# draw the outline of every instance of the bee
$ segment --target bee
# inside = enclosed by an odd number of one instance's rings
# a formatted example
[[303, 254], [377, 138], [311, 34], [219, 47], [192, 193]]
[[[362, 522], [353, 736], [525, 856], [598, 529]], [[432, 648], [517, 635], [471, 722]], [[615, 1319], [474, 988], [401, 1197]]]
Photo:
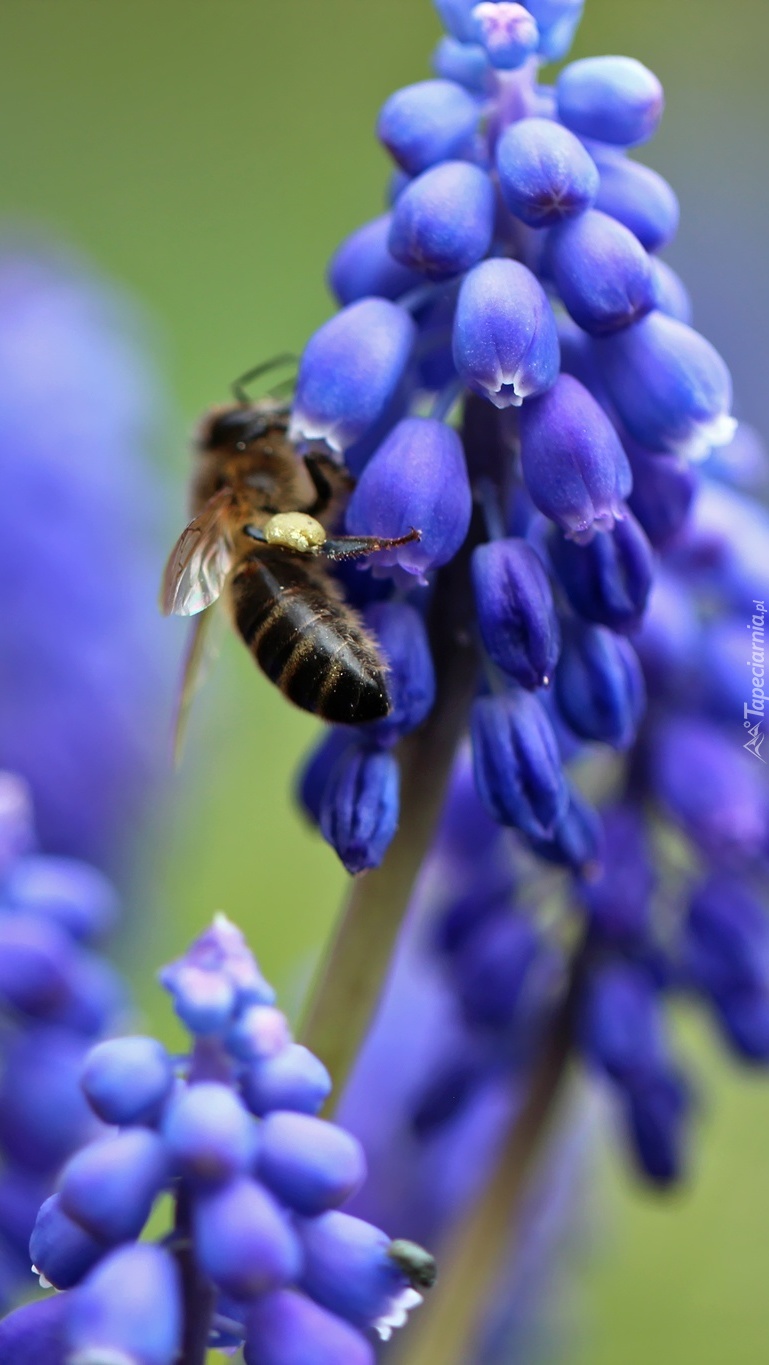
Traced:
[[389, 1245], [388, 1254], [405, 1276], [414, 1290], [428, 1290], [434, 1285], [437, 1275], [436, 1259], [426, 1250], [418, 1244], [406, 1239], [395, 1239]]
[[203, 624], [218, 598], [225, 600], [233, 626], [263, 672], [293, 703], [327, 721], [355, 725], [383, 718], [391, 710], [386, 668], [376, 644], [330, 574], [329, 567], [335, 561], [363, 557], [419, 539], [417, 529], [399, 538], [359, 537], [333, 534], [354, 483], [346, 471], [324, 454], [300, 454], [288, 434], [289, 405], [272, 397], [251, 403], [242, 385], [266, 367], [261, 367], [233, 385], [234, 404], [213, 408], [200, 423], [191, 493], [192, 518], [172, 549], [162, 578], [161, 605], [164, 614], [198, 617], [186, 662], [180, 716], [184, 714], [200, 659]]

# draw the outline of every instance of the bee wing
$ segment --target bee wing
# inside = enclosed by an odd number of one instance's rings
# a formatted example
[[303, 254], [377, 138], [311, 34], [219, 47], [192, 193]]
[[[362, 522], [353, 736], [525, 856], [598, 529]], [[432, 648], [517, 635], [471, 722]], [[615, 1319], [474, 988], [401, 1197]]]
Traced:
[[206, 667], [217, 648], [212, 644], [211, 627], [214, 618], [217, 614], [212, 606], [198, 613], [191, 623], [187, 647], [185, 652], [173, 726], [173, 753], [175, 765], [180, 763], [190, 708], [195, 694], [204, 678]]
[[234, 501], [231, 488], [224, 488], [214, 495], [181, 534], [170, 555], [164, 571], [160, 598], [162, 613], [186, 616], [196, 615], [210, 606], [220, 595], [233, 561], [233, 548], [229, 528], [229, 516]]

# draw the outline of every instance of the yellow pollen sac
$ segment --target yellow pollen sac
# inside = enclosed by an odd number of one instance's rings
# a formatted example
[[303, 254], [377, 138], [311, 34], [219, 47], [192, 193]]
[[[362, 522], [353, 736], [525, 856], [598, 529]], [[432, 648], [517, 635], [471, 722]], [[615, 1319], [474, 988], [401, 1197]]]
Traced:
[[321, 523], [308, 514], [299, 512], [289, 512], [273, 515], [264, 527], [264, 533], [267, 543], [306, 553], [323, 545], [326, 540], [326, 532]]

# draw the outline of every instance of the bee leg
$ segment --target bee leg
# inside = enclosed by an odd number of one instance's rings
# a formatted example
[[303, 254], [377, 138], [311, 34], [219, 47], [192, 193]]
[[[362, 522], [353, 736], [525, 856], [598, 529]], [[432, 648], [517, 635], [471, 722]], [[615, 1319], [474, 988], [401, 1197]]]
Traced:
[[317, 518], [327, 510], [335, 496], [341, 493], [348, 493], [353, 485], [353, 481], [344, 470], [333, 464], [329, 459], [310, 454], [304, 456], [304, 462], [316, 492], [316, 500], [305, 509], [308, 514]]
[[362, 557], [384, 550], [398, 547], [421, 539], [421, 533], [413, 527], [409, 533], [397, 538], [341, 536], [327, 539], [318, 552], [331, 559], [336, 561]]

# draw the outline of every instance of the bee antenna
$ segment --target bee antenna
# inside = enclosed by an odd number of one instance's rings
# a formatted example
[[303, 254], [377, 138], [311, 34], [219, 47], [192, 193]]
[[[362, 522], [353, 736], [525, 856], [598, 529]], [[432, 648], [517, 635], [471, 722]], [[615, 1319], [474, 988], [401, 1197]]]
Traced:
[[248, 406], [251, 400], [245, 386], [266, 373], [283, 365], [290, 364], [295, 367], [298, 365], [298, 357], [291, 353], [282, 353], [247, 371], [234, 381], [231, 387], [235, 400], [243, 406]]

